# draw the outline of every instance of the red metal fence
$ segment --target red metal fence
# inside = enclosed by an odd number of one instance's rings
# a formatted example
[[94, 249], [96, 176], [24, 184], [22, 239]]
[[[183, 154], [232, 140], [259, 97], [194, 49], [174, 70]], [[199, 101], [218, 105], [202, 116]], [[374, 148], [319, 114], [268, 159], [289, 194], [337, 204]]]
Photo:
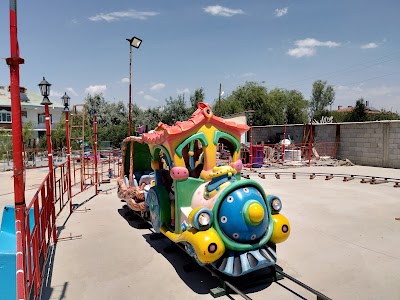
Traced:
[[259, 167], [273, 163], [281, 163], [289, 161], [309, 162], [312, 160], [318, 160], [322, 158], [336, 158], [337, 151], [339, 143], [333, 142], [321, 142], [317, 143], [312, 143], [292, 144], [284, 146], [280, 144], [267, 144], [251, 145], [252, 156], [250, 156], [250, 147], [242, 147], [241, 154], [242, 161], [245, 166]]
[[[67, 161], [55, 167], [53, 171], [54, 183], [51, 185], [51, 177], [49, 173], [45, 178], [39, 188], [23, 213], [24, 226], [18, 221], [16, 221], [17, 244], [17, 295], [26, 295], [26, 299], [39, 299], [42, 282], [46, 263], [48, 259], [49, 247], [53, 244], [57, 243], [56, 220], [65, 207], [69, 207], [69, 213], [72, 213], [72, 197], [73, 197], [95, 185], [101, 184], [104, 180], [102, 177], [113, 178], [118, 176], [120, 167], [120, 151], [103, 152], [103, 157], [99, 162], [97, 167], [101, 172], [98, 181], [95, 180], [95, 170], [96, 166], [94, 160], [88, 159], [82, 161], [78, 158], [71, 159], [71, 165], [70, 176], [68, 170]], [[33, 208], [33, 214], [29, 213]], [[23, 275], [25, 271], [25, 280]]]
[[[24, 286], [26, 298], [30, 298], [37, 299], [40, 292], [41, 285], [41, 281], [43, 277], [44, 266], [47, 260], [48, 250], [51, 245], [51, 242], [56, 243], [55, 205], [53, 203], [52, 186], [49, 174], [48, 174], [37, 191], [32, 200], [26, 208], [25, 213], [25, 236], [23, 238], [23, 245], [25, 245], [25, 258], [26, 260], [24, 264], [25, 268], [26, 280], [24, 285], [21, 284], [17, 277], [17, 287]], [[31, 228], [30, 211], [33, 208], [33, 213], [34, 223], [33, 228]], [[17, 265], [18, 263], [18, 258], [23, 259], [24, 257], [17, 256]]]

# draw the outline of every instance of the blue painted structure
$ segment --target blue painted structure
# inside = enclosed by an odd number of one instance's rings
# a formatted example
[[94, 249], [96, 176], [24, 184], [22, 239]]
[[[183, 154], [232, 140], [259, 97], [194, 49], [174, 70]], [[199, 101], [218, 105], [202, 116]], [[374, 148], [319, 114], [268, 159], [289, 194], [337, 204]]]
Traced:
[[[3, 212], [1, 225], [0, 232], [0, 288], [1, 294], [0, 298], [5, 300], [12, 299], [12, 300], [16, 299], [16, 245], [15, 222], [15, 213], [14, 206], [9, 205], [4, 207]], [[30, 211], [30, 229], [32, 230], [34, 223], [34, 213], [32, 208]]]

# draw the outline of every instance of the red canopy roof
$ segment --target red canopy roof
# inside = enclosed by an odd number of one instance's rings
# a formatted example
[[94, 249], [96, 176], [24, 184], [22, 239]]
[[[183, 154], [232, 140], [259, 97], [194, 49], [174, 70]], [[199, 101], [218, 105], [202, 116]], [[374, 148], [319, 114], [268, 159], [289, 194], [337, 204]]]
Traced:
[[195, 127], [207, 123], [212, 123], [215, 127], [220, 128], [229, 133], [229, 132], [240, 136], [247, 131], [248, 131], [249, 127], [245, 124], [238, 124], [231, 121], [227, 121], [220, 117], [215, 116], [212, 111], [210, 105], [202, 102], [198, 103], [198, 108], [191, 116], [189, 120], [180, 122], [179, 120], [174, 126], [170, 126], [161, 122], [158, 125], [155, 131], [142, 134], [143, 141], [149, 144], [162, 144], [165, 140], [169, 138], [173, 138], [180, 134], [191, 130]]

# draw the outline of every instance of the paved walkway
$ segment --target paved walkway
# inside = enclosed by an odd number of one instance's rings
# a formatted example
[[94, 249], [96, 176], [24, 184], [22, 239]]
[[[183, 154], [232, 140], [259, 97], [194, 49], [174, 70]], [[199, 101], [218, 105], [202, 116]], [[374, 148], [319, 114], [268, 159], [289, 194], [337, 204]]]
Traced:
[[[286, 242], [278, 246], [278, 263], [289, 274], [334, 299], [400, 299], [400, 221], [394, 219], [400, 217], [400, 188], [394, 188], [392, 184], [361, 184], [359, 180], [344, 182], [339, 177], [328, 181], [321, 177], [310, 180], [308, 176], [300, 176], [295, 180], [283, 175], [279, 181], [272, 176], [262, 179], [257, 176], [251, 176], [262, 184], [266, 192], [278, 195], [283, 203], [282, 213], [290, 220], [292, 229], [291, 235]], [[218, 281], [202, 268], [197, 268], [195, 272], [185, 273], [182, 267], [191, 260], [184, 252], [166, 253], [163, 249], [170, 244], [167, 239], [152, 241], [150, 229], [138, 229], [139, 220], [129, 221], [125, 216], [126, 211], [116, 194], [116, 182], [100, 186], [103, 191], [93, 198], [94, 188], [76, 196], [73, 203], [80, 207], [67, 219], [62, 216], [57, 221], [60, 240], [56, 247], [42, 299], [212, 299], [208, 289], [218, 286]], [[349, 167], [296, 168], [280, 171], [317, 172], [370, 175], [400, 178], [400, 170], [353, 166]], [[251, 299], [299, 299], [280, 285], [274, 283], [248, 291]], [[316, 299], [283, 279], [281, 284], [293, 289], [309, 299]], [[27, 175], [27, 187], [35, 185], [29, 181], [45, 173], [34, 169], [35, 175]], [[232, 299], [241, 299], [235, 294]], [[2, 181], [6, 178], [0, 173]], [[0, 201], [4, 204], [2, 194]], [[3, 194], [3, 183], [0, 191]]]

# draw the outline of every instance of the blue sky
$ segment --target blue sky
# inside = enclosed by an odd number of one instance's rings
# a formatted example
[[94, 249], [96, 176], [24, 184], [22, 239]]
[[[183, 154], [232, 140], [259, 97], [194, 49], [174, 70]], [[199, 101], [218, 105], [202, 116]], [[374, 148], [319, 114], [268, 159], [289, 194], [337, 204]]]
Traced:
[[[400, 4], [399, 0], [367, 1], [356, 0], [252, 1], [136, 1], [118, 0], [114, 1], [74, 0], [64, 1], [37, 0], [33, 1], [18, 1], [18, 26], [20, 53], [25, 62], [21, 67], [21, 85], [27, 87], [30, 92], [39, 92], [37, 85], [44, 75], [52, 85], [51, 98], [58, 100], [66, 91], [74, 104], [82, 104], [88, 93], [102, 92], [108, 102], [120, 100], [128, 104], [129, 86], [129, 44], [126, 39], [136, 36], [144, 40], [139, 49], [133, 49], [133, 102], [143, 108], [161, 106], [165, 103], [165, 99], [184, 93], [187, 101], [196, 88], [204, 87], [207, 102], [212, 103], [217, 97], [220, 82], [225, 96], [247, 81], [261, 82], [270, 89], [276, 87], [299, 90], [307, 100], [310, 96], [312, 84], [315, 80], [322, 79], [335, 86], [336, 96], [334, 107], [352, 105], [360, 97], [367, 99], [372, 107], [400, 112], [400, 20], [399, 16]], [[0, 85], [9, 85], [9, 70], [3, 58], [10, 57], [9, 40], [9, 3], [5, 0], [0, 2]]]

